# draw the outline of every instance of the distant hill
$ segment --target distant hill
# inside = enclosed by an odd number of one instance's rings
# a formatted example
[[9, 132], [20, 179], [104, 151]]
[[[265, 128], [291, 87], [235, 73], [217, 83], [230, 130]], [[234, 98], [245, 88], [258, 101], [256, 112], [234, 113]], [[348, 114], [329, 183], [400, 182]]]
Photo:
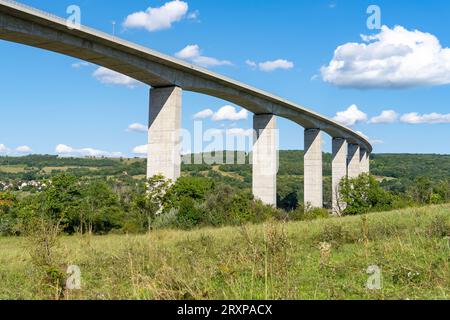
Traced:
[[[66, 158], [50, 155], [31, 155], [22, 157], [0, 157], [0, 179], [42, 179], [63, 171], [79, 176], [113, 176], [125, 174], [129, 176], [144, 176], [146, 172], [146, 160], [141, 158], [129, 159], [95, 158]], [[408, 179], [413, 180], [419, 177], [427, 177], [433, 180], [437, 179], [450, 178], [450, 155], [420, 154], [373, 154], [371, 161], [371, 173], [376, 176], [400, 179]], [[184, 174], [197, 175], [214, 175], [221, 174], [228, 178], [242, 182], [251, 182], [251, 167], [248, 163], [248, 154], [246, 154], [246, 165], [195, 165], [183, 164], [182, 169]], [[281, 150], [280, 155], [280, 161], [279, 176], [303, 176], [303, 151]], [[331, 154], [324, 153], [324, 176], [331, 176]]]

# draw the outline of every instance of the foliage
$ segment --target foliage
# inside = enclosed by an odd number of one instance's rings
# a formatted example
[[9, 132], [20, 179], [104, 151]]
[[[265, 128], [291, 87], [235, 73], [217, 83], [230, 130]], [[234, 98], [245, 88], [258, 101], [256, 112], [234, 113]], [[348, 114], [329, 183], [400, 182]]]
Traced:
[[355, 215], [375, 211], [382, 211], [387, 210], [392, 207], [392, 205], [394, 198], [390, 193], [382, 189], [374, 177], [368, 174], [363, 174], [356, 178], [343, 179], [340, 184], [340, 198], [343, 203], [345, 203], [345, 208], [341, 208], [343, 215]]
[[[52, 156], [0, 157], [0, 188], [7, 186], [6, 192], [0, 192], [0, 235], [20, 235], [24, 224], [40, 210], [46, 211], [53, 220], [61, 221], [66, 234], [81, 233], [105, 234], [111, 232], [139, 233], [159, 228], [179, 228], [188, 229], [206, 226], [240, 225], [250, 223], [261, 223], [270, 219], [286, 221], [293, 220], [310, 220], [328, 217], [328, 211], [305, 209], [303, 203], [303, 151], [280, 151], [280, 168], [277, 181], [277, 209], [262, 204], [254, 199], [251, 193], [251, 165], [209, 165], [204, 163], [199, 165], [182, 164], [183, 176], [175, 184], [156, 176], [150, 181], [145, 180], [145, 159], [60, 158]], [[375, 176], [346, 181], [343, 196], [348, 203], [343, 213], [348, 215], [432, 204], [442, 204], [450, 201], [450, 178], [448, 162], [450, 157], [437, 155], [373, 155], [371, 163]], [[331, 155], [324, 153], [324, 205], [329, 211], [331, 204]], [[43, 188], [27, 186], [19, 188], [25, 181], [37, 179]], [[250, 155], [235, 152], [234, 157], [244, 157], [249, 162]], [[420, 170], [414, 168], [416, 162]]]
[[131, 214], [134, 220], [138, 224], [137, 230], [143, 231], [144, 230], [150, 230], [152, 226], [152, 223], [156, 216], [161, 213], [161, 209], [165, 201], [170, 185], [170, 181], [167, 181], [162, 175], [156, 175], [148, 180], [147, 183], [140, 185], [138, 191], [132, 194], [131, 199]]
[[[61, 298], [55, 290], [42, 292], [42, 283], [48, 283], [56, 287], [61, 272], [70, 263], [80, 266], [82, 274], [81, 290], [64, 292], [64, 300], [136, 300], [181, 299], [204, 300], [293, 300], [448, 300], [450, 296], [450, 266], [448, 262], [450, 246], [445, 225], [450, 223], [450, 205], [440, 205], [423, 208], [416, 208], [384, 213], [288, 223], [272, 221], [263, 224], [221, 228], [207, 228], [193, 231], [157, 230], [147, 235], [120, 235], [94, 236], [86, 246], [86, 237], [77, 235], [59, 238], [57, 261], [63, 266], [47, 270], [51, 281], [37, 283], [31, 256], [24, 253], [24, 242], [22, 238], [0, 238], [0, 272], [1, 276], [0, 299], [32, 300]], [[367, 271], [372, 264], [382, 269], [382, 290], [368, 290], [366, 285], [370, 275]]]

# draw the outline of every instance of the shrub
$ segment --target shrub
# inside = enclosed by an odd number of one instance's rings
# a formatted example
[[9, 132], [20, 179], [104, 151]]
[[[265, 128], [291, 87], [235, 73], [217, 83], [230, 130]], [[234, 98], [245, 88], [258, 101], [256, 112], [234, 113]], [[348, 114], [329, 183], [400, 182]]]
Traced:
[[346, 207], [343, 211], [343, 215], [356, 215], [366, 213], [373, 211], [384, 211], [392, 209], [392, 205], [394, 201], [394, 196], [389, 192], [381, 188], [380, 184], [376, 181], [374, 177], [368, 174], [363, 174], [358, 177], [351, 179], [343, 179], [340, 184], [340, 197], [342, 202], [346, 203]]
[[438, 238], [450, 237], [450, 223], [448, 217], [447, 217], [443, 215], [437, 215], [432, 221], [428, 228], [427, 232], [430, 237], [440, 237]]
[[156, 216], [153, 222], [153, 228], [156, 229], [163, 229], [176, 228], [177, 224], [177, 218], [179, 211], [179, 209], [172, 209], [170, 210], [162, 213]]
[[306, 210], [304, 206], [299, 206], [298, 208], [290, 212], [289, 211], [289, 216], [290, 220], [297, 221], [309, 221], [318, 219], [322, 219], [329, 218], [330, 214], [328, 210], [320, 208], [306, 208]]
[[202, 218], [204, 217], [204, 213], [202, 209], [196, 204], [194, 200], [190, 198], [184, 197], [179, 204], [178, 210], [178, 214], [176, 216], [176, 222], [178, 227], [182, 229], [191, 229], [198, 226], [202, 223]]
[[355, 237], [352, 237], [351, 233], [346, 230], [342, 225], [333, 223], [331, 224], [326, 224], [322, 232], [319, 236], [319, 242], [324, 242], [332, 244], [333, 247], [339, 247], [345, 244], [349, 243], [353, 243], [356, 241]]

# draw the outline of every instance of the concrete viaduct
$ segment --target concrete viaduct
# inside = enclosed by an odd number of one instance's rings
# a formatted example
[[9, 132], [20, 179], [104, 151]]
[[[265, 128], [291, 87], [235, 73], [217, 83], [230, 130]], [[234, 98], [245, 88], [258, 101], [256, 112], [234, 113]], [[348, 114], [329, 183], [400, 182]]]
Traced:
[[276, 205], [277, 145], [276, 117], [283, 117], [291, 120], [305, 128], [304, 139], [305, 150], [304, 163], [304, 202], [314, 207], [323, 207], [322, 142], [322, 131], [333, 137], [332, 185], [334, 210], [338, 207], [337, 190], [340, 181], [344, 176], [354, 177], [364, 172], [369, 172], [369, 157], [373, 147], [365, 137], [344, 126], [301, 106], [281, 98], [201, 68], [107, 34], [82, 26], [74, 29], [68, 28], [66, 20], [42, 11], [8, 0], [0, 0], [0, 39], [44, 49], [70, 56], [102, 66], [133, 78], [151, 86], [150, 93], [150, 108], [148, 160], [147, 176], [162, 174], [167, 178], [175, 180], [180, 176], [181, 157], [179, 131], [181, 127], [182, 90], [210, 95], [238, 105], [254, 113], [254, 127], [255, 131], [253, 151], [253, 192], [255, 197], [268, 204]]

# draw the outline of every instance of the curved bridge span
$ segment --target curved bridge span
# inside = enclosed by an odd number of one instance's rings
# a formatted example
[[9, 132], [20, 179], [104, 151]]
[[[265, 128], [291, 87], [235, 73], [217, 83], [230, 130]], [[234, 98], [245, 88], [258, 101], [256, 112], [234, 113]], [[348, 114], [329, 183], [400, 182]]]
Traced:
[[70, 56], [105, 67], [133, 78], [151, 86], [150, 105], [148, 176], [160, 173], [173, 180], [180, 176], [180, 145], [178, 136], [181, 125], [181, 98], [183, 90], [201, 93], [223, 99], [240, 106], [254, 113], [254, 126], [255, 132], [253, 152], [253, 192], [256, 197], [269, 204], [276, 204], [277, 139], [276, 126], [276, 116], [286, 118], [295, 122], [305, 128], [305, 203], [309, 203], [314, 207], [323, 207], [322, 148], [321, 134], [322, 130], [333, 138], [333, 208], [338, 208], [337, 190], [340, 180], [347, 175], [353, 177], [369, 170], [369, 156], [372, 151], [372, 146], [366, 138], [350, 129], [306, 108], [271, 94], [166, 55], [84, 26], [73, 29], [68, 28], [66, 20], [39, 10], [8, 0], [0, 0], [0, 39], [44, 49]]

